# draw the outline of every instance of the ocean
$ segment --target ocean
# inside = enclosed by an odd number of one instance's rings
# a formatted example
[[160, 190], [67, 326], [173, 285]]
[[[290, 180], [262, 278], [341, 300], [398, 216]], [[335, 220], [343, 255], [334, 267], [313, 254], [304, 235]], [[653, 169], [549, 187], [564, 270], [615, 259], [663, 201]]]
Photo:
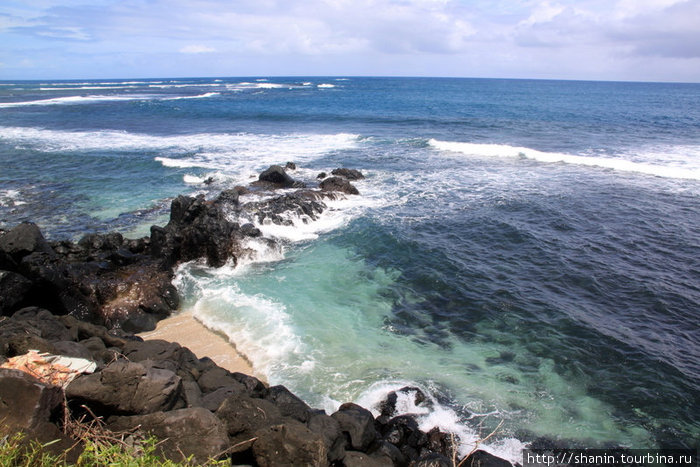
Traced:
[[478, 79], [318, 77], [250, 78], [157, 79], [0, 82], [0, 227], [7, 228], [27, 219], [37, 223], [49, 239], [80, 238], [84, 233], [116, 230], [133, 237], [147, 235], [150, 225], [167, 223], [170, 201], [175, 195], [202, 193], [211, 199], [224, 189], [248, 183], [270, 164], [297, 163], [293, 177], [314, 185], [317, 174], [342, 166], [361, 170], [367, 179], [355, 182], [361, 195], [333, 201], [317, 222], [292, 217], [288, 226], [258, 225], [266, 236], [278, 239], [278, 249], [250, 241], [255, 255], [215, 270], [198, 263], [179, 266], [175, 280], [187, 309], [210, 328], [226, 334], [271, 384], [284, 384], [313, 406], [332, 411], [347, 400], [375, 409], [388, 392], [410, 385], [423, 389], [430, 401], [417, 407], [406, 397], [399, 398], [400, 411], [417, 414], [422, 428], [438, 426], [458, 434], [464, 451], [503, 422], [485, 448], [517, 462], [526, 443], [543, 438], [578, 447], [699, 447], [700, 433], [700, 84], [679, 84]]

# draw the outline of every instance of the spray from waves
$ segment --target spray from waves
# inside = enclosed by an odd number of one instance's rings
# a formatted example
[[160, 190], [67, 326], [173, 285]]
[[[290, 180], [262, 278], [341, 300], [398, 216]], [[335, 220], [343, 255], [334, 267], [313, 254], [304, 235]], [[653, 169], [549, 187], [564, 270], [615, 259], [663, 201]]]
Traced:
[[[438, 427], [441, 431], [454, 434], [459, 441], [458, 452], [461, 457], [467, 455], [476, 447], [507, 460], [516, 465], [522, 461], [522, 450], [528, 446], [516, 438], [508, 437], [485, 443], [480, 442], [490, 433], [481, 433], [465, 423], [464, 417], [452, 408], [441, 404], [434, 396], [434, 389], [412, 381], [404, 380], [400, 381], [382, 381], [374, 383], [356, 399], [358, 404], [369, 409], [375, 417], [379, 416], [381, 404], [389, 393], [394, 392], [397, 396], [395, 407], [395, 416], [410, 415], [415, 417], [421, 430], [427, 432]], [[473, 413], [469, 415], [468, 420], [483, 419], [490, 417], [497, 418], [500, 414], [496, 411], [482, 414]], [[427, 398], [423, 402], [416, 404], [416, 388]]]
[[[678, 147], [668, 148], [667, 152], [657, 150], [644, 152], [635, 156], [643, 160], [638, 161], [625, 158], [574, 155], [565, 153], [545, 152], [529, 148], [498, 144], [485, 144], [443, 141], [431, 139], [428, 144], [438, 150], [474, 156], [487, 157], [513, 157], [529, 159], [546, 163], [562, 163], [616, 170], [617, 171], [631, 172], [667, 178], [700, 180], [700, 148], [694, 147]], [[687, 157], [683, 158], [675, 156], [682, 153]]]
[[26, 204], [21, 198], [21, 194], [18, 190], [10, 189], [5, 190], [0, 190], [0, 207], [14, 207]]

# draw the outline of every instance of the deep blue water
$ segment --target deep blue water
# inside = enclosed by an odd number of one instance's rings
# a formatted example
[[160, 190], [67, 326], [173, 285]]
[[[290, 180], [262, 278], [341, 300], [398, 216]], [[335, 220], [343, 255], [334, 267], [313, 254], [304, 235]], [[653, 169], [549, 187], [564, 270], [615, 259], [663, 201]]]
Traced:
[[[163, 79], [0, 83], [0, 226], [9, 227], [23, 220], [35, 220], [50, 238], [78, 237], [87, 231], [119, 230], [132, 235], [146, 234], [148, 225], [165, 222], [171, 196], [200, 191], [213, 197], [219, 190], [243, 183], [270, 164], [295, 161], [300, 169], [292, 175], [313, 183], [316, 174], [342, 165], [363, 170], [368, 179], [357, 183], [361, 197], [339, 203], [320, 222], [284, 229], [261, 225], [266, 234], [283, 240], [283, 251], [261, 252], [251, 263], [215, 272], [194, 264], [182, 269], [177, 279], [188, 308], [207, 325], [227, 332], [269, 382], [287, 384], [313, 404], [331, 409], [341, 401], [355, 400], [371, 406], [389, 390], [411, 383], [430, 391], [436, 406], [422, 415], [423, 426], [435, 424], [458, 431], [465, 443], [477, 436], [479, 422], [491, 427], [506, 421], [491, 449], [512, 457], [523, 443], [542, 436], [593, 447], [609, 443], [638, 447], [699, 445], [700, 417], [700, 85], [471, 79], [292, 78]], [[212, 175], [214, 185], [200, 183]]]

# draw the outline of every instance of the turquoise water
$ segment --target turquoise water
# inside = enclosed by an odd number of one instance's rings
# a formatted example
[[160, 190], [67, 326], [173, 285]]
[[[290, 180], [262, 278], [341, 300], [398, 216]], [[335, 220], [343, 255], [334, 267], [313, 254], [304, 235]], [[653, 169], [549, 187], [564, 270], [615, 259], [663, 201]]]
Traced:
[[0, 220], [4, 227], [31, 218], [52, 238], [79, 237], [83, 232], [113, 230], [145, 235], [152, 223], [165, 223], [170, 198], [182, 192], [215, 196], [220, 190], [246, 183], [269, 164], [295, 161], [300, 168], [291, 175], [313, 184], [317, 173], [342, 166], [361, 169], [368, 178], [357, 183], [361, 196], [334, 202], [319, 221], [287, 227], [259, 225], [264, 234], [280, 241], [277, 250], [251, 240], [251, 255], [234, 268], [208, 269], [196, 264], [181, 267], [176, 282], [188, 307], [207, 325], [226, 333], [271, 383], [284, 383], [313, 405], [332, 410], [348, 399], [373, 407], [392, 389], [415, 384], [430, 394], [431, 407], [415, 407], [403, 400], [403, 410], [420, 413], [423, 428], [439, 425], [460, 435], [465, 451], [478, 436], [505, 421], [488, 448], [514, 460], [525, 443], [542, 436], [588, 447], [617, 444], [633, 447], [695, 446], [700, 438], [700, 259], [700, 85], [449, 79], [226, 78], [216, 79], [26, 83], [1, 83], [0, 92]]

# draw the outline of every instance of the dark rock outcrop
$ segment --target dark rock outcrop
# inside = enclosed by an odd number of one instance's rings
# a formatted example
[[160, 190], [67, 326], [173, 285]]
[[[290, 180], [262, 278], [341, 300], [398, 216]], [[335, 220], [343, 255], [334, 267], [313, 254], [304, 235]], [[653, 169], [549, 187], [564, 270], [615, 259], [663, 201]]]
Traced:
[[313, 432], [299, 422], [292, 420], [285, 423], [266, 427], [259, 430], [254, 434], [256, 439], [252, 447], [256, 462], [261, 467], [271, 467], [284, 465], [297, 466], [317, 466], [328, 465], [327, 458], [326, 446], [321, 436]]
[[368, 410], [358, 405], [351, 403], [346, 403], [340, 406], [338, 411], [331, 415], [338, 423], [340, 428], [343, 433], [347, 434], [348, 440], [348, 444], [345, 448], [360, 451], [366, 451], [374, 441], [378, 438], [378, 434], [375, 428], [374, 418]]
[[228, 220], [225, 213], [220, 207], [222, 203], [209, 203], [201, 195], [195, 198], [184, 196], [179, 196], [172, 202], [170, 221], [164, 228], [156, 226], [151, 227], [151, 252], [154, 257], [161, 259], [164, 267], [168, 269], [180, 262], [185, 262], [205, 257], [208, 265], [216, 267], [222, 266], [230, 259], [235, 261], [238, 248], [238, 225]]
[[269, 184], [273, 188], [302, 188], [305, 186], [302, 182], [296, 181], [286, 173], [285, 169], [278, 165], [272, 165], [258, 176], [258, 182], [263, 182]]
[[347, 179], [335, 176], [328, 178], [324, 179], [319, 185], [322, 191], [335, 192], [341, 192], [354, 195], [358, 195], [360, 191], [347, 180]]
[[177, 462], [185, 461], [190, 455], [195, 463], [203, 463], [211, 459], [215, 459], [227, 450], [230, 444], [223, 424], [216, 416], [206, 409], [194, 407], [164, 412], [159, 412], [145, 415], [125, 417], [111, 417], [108, 421], [108, 427], [116, 431], [130, 430], [140, 426], [142, 431], [149, 433], [162, 441], [158, 446], [159, 453], [164, 457]]
[[2, 290], [2, 294], [0, 294], [0, 316], [5, 315], [9, 315], [19, 307], [26, 299], [28, 293], [32, 287], [32, 282], [21, 275], [14, 272], [0, 270], [0, 290]]
[[149, 367], [138, 363], [121, 360], [112, 363], [99, 372], [89, 375], [84, 375], [71, 382], [66, 389], [66, 395], [69, 400], [78, 404], [85, 404], [96, 408], [96, 413], [111, 414], [145, 414], [170, 410], [174, 405], [180, 393], [182, 387], [180, 378], [171, 371]]
[[356, 180], [365, 179], [364, 175], [358, 170], [354, 169], [342, 168], [338, 168], [331, 171], [332, 175], [343, 177], [351, 181]]

